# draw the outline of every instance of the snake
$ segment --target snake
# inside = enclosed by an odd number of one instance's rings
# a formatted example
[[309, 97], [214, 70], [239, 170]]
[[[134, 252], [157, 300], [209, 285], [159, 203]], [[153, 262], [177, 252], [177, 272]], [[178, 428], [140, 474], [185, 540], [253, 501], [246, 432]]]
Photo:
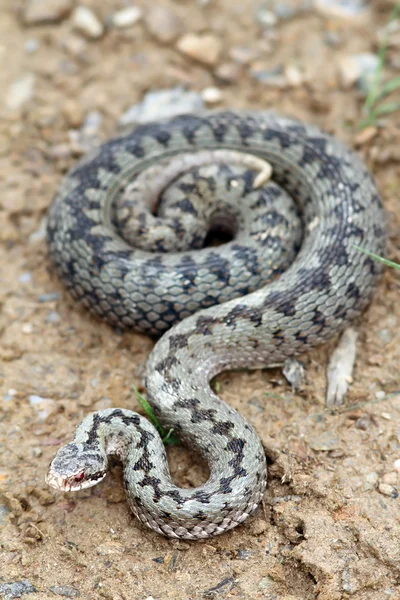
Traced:
[[253, 426], [218, 397], [211, 380], [223, 370], [265, 368], [278, 365], [336, 336], [367, 308], [382, 268], [370, 255], [384, 252], [385, 236], [384, 215], [380, 195], [369, 171], [358, 156], [337, 139], [314, 126], [269, 111], [206, 111], [139, 125], [102, 143], [93, 153], [82, 158], [65, 177], [49, 208], [47, 231], [49, 254], [56, 271], [78, 304], [109, 323], [115, 330], [132, 329], [158, 338], [146, 364], [144, 383], [148, 401], [159, 422], [207, 461], [209, 479], [199, 487], [181, 488], [172, 481], [163, 442], [157, 428], [144, 416], [124, 408], [109, 408], [89, 414], [77, 427], [72, 441], [59, 449], [48, 470], [46, 482], [63, 493], [78, 490], [97, 484], [105, 477], [110, 454], [122, 460], [124, 486], [130, 510], [145, 525], [167, 537], [194, 540], [221, 534], [243, 522], [259, 506], [267, 486], [266, 452]]

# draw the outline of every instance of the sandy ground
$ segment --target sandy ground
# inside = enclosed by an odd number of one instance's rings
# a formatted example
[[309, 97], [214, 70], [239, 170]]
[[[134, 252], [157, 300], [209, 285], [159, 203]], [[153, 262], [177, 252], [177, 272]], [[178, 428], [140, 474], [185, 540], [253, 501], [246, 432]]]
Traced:
[[[324, 407], [326, 365], [334, 344], [303, 357], [308, 381], [302, 394], [293, 393], [278, 370], [221, 374], [220, 395], [254, 424], [265, 445], [270, 465], [270, 480], [263, 507], [244, 525], [216, 539], [193, 543], [170, 541], [142, 527], [129, 513], [121, 485], [121, 469], [116, 463], [102, 485], [72, 496], [53, 492], [44, 483], [44, 474], [56, 448], [70, 438], [74, 425], [93, 409], [111, 406], [134, 407], [132, 384], [140, 386], [143, 367], [154, 341], [132, 333], [119, 335], [75, 306], [49, 267], [42, 221], [62, 175], [77, 159], [71, 131], [80, 131], [87, 115], [96, 111], [102, 118], [96, 133], [102, 140], [114, 132], [118, 117], [149, 90], [182, 86], [199, 92], [213, 85], [221, 91], [220, 107], [272, 107], [323, 127], [360, 151], [377, 178], [387, 211], [389, 235], [388, 256], [399, 261], [399, 166], [400, 116], [389, 115], [379, 127], [360, 135], [357, 129], [363, 99], [356, 83], [343, 81], [339, 74], [341, 60], [355, 53], [376, 52], [378, 31], [387, 21], [391, 2], [374, 1], [372, 10], [360, 19], [326, 17], [313, 10], [280, 20], [269, 28], [257, 22], [259, 3], [215, 0], [208, 3], [156, 1], [181, 18], [179, 35], [190, 32], [213, 34], [222, 47], [220, 56], [207, 66], [178, 52], [175, 40], [165, 43], [151, 35], [143, 18], [127, 29], [109, 27], [101, 39], [89, 40], [74, 30], [69, 16], [52, 25], [24, 25], [19, 2], [1, 0], [0, 27], [0, 305], [0, 452], [0, 598], [14, 598], [24, 590], [31, 600], [59, 597], [153, 600], [244, 599], [394, 600], [400, 598], [400, 531], [398, 481], [393, 465], [400, 456], [400, 386], [398, 370], [400, 339], [399, 273], [386, 271], [371, 307], [358, 324], [359, 340], [354, 382], [344, 406], [334, 412]], [[175, 482], [187, 486], [199, 484], [207, 473], [196, 458], [182, 447], [172, 447], [168, 453]], [[99, 3], [86, 1], [104, 22], [126, 3], [110, 0]], [[297, 68], [290, 81], [270, 79], [268, 73], [278, 65]], [[399, 33], [389, 48], [389, 75], [398, 69]], [[14, 85], [18, 80], [25, 87], [22, 102]], [[265, 81], [257, 81], [257, 73], [266, 71]], [[137, 5], [146, 11], [144, 0]]]

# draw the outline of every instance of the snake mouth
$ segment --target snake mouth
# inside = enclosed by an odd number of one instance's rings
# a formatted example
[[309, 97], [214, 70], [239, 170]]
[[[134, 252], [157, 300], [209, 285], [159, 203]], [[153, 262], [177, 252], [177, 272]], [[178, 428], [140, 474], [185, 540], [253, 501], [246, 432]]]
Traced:
[[105, 477], [105, 473], [97, 473], [90, 476], [90, 478], [85, 478], [79, 479], [74, 476], [61, 476], [50, 469], [45, 478], [47, 484], [59, 491], [66, 492], [74, 492], [91, 487], [98, 483]]

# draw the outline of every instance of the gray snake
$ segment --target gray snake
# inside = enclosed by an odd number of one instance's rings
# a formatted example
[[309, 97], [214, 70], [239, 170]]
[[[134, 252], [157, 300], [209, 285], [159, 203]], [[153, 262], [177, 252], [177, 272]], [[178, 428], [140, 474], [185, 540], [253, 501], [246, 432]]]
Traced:
[[[143, 125], [104, 144], [92, 155], [82, 160], [67, 176], [52, 203], [48, 219], [48, 248], [55, 268], [75, 299], [118, 329], [129, 327], [151, 334], [163, 333], [148, 359], [145, 382], [149, 402], [160, 421], [205, 458], [211, 471], [208, 481], [196, 489], [182, 489], [172, 483], [162, 442], [155, 428], [139, 414], [115, 407], [88, 415], [78, 427], [73, 441], [59, 450], [50, 467], [46, 481], [61, 491], [69, 491], [94, 485], [106, 475], [108, 454], [117, 454], [123, 462], [125, 491], [132, 511], [141, 521], [162, 535], [179, 538], [197, 539], [219, 534], [244, 521], [257, 508], [266, 486], [267, 471], [264, 449], [252, 426], [214, 394], [208, 382], [222, 370], [274, 366], [336, 335], [367, 306], [381, 267], [355, 247], [362, 246], [375, 254], [383, 251], [385, 233], [382, 206], [376, 187], [362, 162], [339, 142], [314, 127], [268, 113], [221, 113], [181, 116], [168, 121]], [[209, 229], [224, 231], [233, 238], [218, 248], [206, 244]], [[265, 183], [267, 167], [272, 164], [272, 182]], [[168, 179], [175, 187], [170, 193]]]

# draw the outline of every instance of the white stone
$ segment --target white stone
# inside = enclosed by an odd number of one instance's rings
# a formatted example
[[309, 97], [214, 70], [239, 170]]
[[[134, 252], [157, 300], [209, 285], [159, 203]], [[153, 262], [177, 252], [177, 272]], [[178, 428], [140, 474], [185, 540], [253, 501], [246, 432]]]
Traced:
[[223, 94], [221, 90], [219, 88], [211, 86], [204, 89], [201, 94], [203, 99], [205, 103], [210, 105], [215, 104], [217, 104], [221, 102], [223, 98]]
[[44, 23], [56, 23], [67, 17], [71, 11], [73, 6], [72, 0], [28, 0], [24, 8], [23, 17], [25, 24], [30, 25], [34, 25]]
[[14, 82], [9, 88], [6, 95], [5, 103], [7, 108], [11, 110], [17, 110], [32, 99], [35, 82], [35, 77], [33, 73], [26, 73]]
[[222, 43], [220, 39], [211, 34], [204, 34], [200, 35], [189, 33], [180, 38], [177, 43], [177, 48], [180, 52], [197, 61], [210, 66], [216, 65], [220, 56], [222, 49]]
[[142, 17], [142, 11], [139, 7], [135, 6], [131, 6], [118, 11], [113, 15], [111, 20], [114, 27], [121, 28], [127, 28], [132, 26], [138, 22]]
[[88, 38], [93, 39], [99, 38], [103, 35], [104, 31], [104, 27], [102, 23], [96, 15], [88, 8], [84, 6], [78, 6], [75, 10], [72, 17], [72, 21], [75, 28]]
[[314, 0], [314, 4], [317, 11], [321, 14], [328, 17], [349, 18], [364, 16], [368, 10], [368, 6], [364, 0]]

